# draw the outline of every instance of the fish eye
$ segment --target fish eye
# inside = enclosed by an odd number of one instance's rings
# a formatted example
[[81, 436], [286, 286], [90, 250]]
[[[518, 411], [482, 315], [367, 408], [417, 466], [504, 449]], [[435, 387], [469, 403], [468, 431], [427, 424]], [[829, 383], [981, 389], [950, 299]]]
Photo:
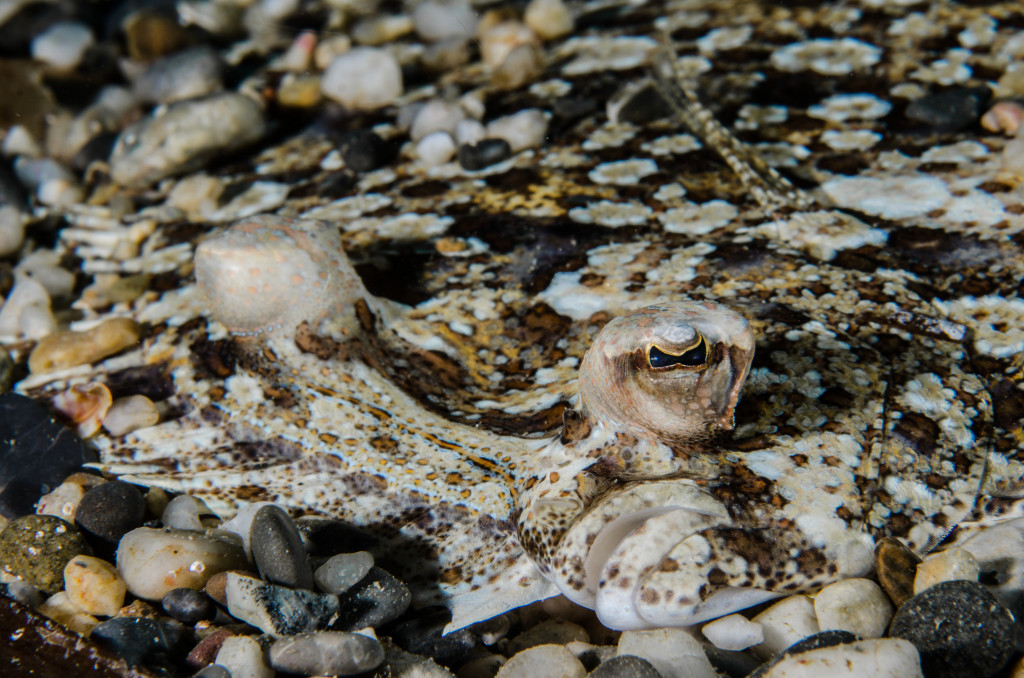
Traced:
[[708, 360], [707, 344], [703, 337], [698, 334], [698, 341], [696, 345], [680, 354], [672, 354], [660, 349], [656, 345], [651, 345], [648, 351], [648, 361], [651, 368], [661, 369], [679, 366], [692, 367], [700, 367], [706, 364]]

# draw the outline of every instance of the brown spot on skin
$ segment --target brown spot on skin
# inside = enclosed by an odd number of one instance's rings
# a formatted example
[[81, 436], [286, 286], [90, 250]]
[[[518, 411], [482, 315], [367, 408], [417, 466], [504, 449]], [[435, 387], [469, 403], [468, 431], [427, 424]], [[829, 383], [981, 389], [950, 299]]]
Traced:
[[581, 415], [578, 410], [566, 408], [562, 413], [562, 428], [560, 440], [563, 445], [568, 445], [579, 441], [590, 435], [592, 428], [590, 422]]
[[717, 586], [724, 586], [728, 584], [729, 578], [725, 572], [719, 568], [716, 567], [708, 572], [707, 578], [710, 584]]
[[820, 549], [813, 548], [807, 548], [800, 551], [796, 558], [799, 570], [802, 572], [818, 572], [824, 570], [828, 563], [827, 559]]
[[645, 588], [641, 591], [640, 600], [644, 603], [650, 605], [657, 604], [660, 600], [660, 594], [655, 590], [649, 588]]
[[1024, 393], [1013, 381], [1003, 380], [996, 383], [991, 389], [993, 409], [993, 417], [995, 425], [1005, 430], [1013, 430], [1021, 427], [1024, 417]]
[[940, 434], [940, 429], [937, 423], [931, 419], [921, 414], [912, 412], [904, 412], [902, 417], [894, 428], [893, 434], [902, 438], [921, 455], [931, 455], [935, 449], [935, 443]]
[[297, 347], [302, 351], [313, 355], [322, 360], [332, 359], [342, 361], [349, 359], [349, 351], [347, 346], [328, 337], [315, 334], [307, 321], [303, 321], [296, 329], [294, 340]]
[[680, 567], [677, 561], [673, 559], [667, 558], [661, 562], [659, 567], [659, 571], [669, 573], [678, 571]]
[[202, 379], [215, 378], [224, 379], [234, 374], [237, 360], [237, 355], [233, 342], [228, 339], [216, 341], [211, 341], [205, 336], [200, 336], [190, 347], [190, 354], [189, 358], [196, 372], [196, 379]]

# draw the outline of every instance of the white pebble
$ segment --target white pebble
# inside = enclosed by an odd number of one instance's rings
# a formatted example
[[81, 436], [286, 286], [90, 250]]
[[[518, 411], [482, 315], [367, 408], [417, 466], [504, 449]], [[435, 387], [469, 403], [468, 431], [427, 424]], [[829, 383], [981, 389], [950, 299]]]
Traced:
[[525, 45], [540, 47], [539, 40], [534, 32], [524, 24], [517, 21], [504, 21], [487, 30], [480, 39], [480, 48], [483, 61], [494, 70], [502, 65], [515, 48]]
[[260, 645], [252, 636], [232, 636], [225, 639], [218, 652], [214, 663], [225, 667], [229, 672], [232, 678], [273, 678], [276, 672], [264, 662], [262, 649]]
[[51, 333], [57, 328], [50, 307], [50, 297], [45, 288], [38, 282], [26, 276], [18, 276], [14, 286], [0, 309], [0, 335], [17, 336], [29, 339], [38, 339]]
[[430, 134], [439, 131], [446, 132], [450, 134], [454, 133], [457, 124], [465, 118], [465, 112], [459, 104], [435, 99], [420, 107], [410, 128], [410, 137], [415, 143]]
[[55, 250], [39, 249], [22, 258], [15, 268], [15, 274], [23, 274], [37, 281], [44, 287], [51, 298], [66, 297], [70, 295], [75, 283], [75, 274], [61, 266], [61, 257]]
[[165, 527], [182, 530], [201, 531], [203, 527], [200, 521], [200, 510], [207, 510], [204, 503], [189, 495], [179, 495], [171, 500], [164, 509], [161, 516], [161, 521]]
[[174, 588], [202, 588], [210, 577], [221, 571], [247, 567], [247, 561], [239, 541], [223, 535], [209, 536], [195, 532], [167, 529], [138, 528], [126, 534], [119, 543], [116, 558], [117, 566], [130, 592], [138, 597], [157, 601]]
[[64, 568], [64, 579], [68, 600], [81, 611], [92, 615], [109, 616], [115, 615], [123, 605], [126, 591], [126, 585], [114, 566], [104, 560], [90, 556], [78, 555], [71, 559]]
[[753, 622], [738, 614], [732, 614], [709, 623], [702, 627], [701, 632], [714, 646], [720, 649], [730, 651], [739, 651], [760, 643], [764, 640], [763, 628], [757, 623]]
[[17, 252], [23, 244], [25, 230], [24, 225], [25, 221], [20, 210], [11, 205], [0, 206], [0, 257], [7, 257]]
[[356, 48], [337, 57], [326, 70], [321, 81], [321, 90], [324, 95], [350, 108], [360, 110], [374, 110], [391, 104], [403, 93], [403, 86], [401, 69], [397, 60], [389, 50], [373, 48]]
[[455, 130], [455, 139], [458, 145], [474, 145], [484, 138], [487, 134], [484, 125], [476, 120], [466, 119], [459, 122]]
[[570, 11], [561, 0], [531, 0], [524, 13], [524, 21], [542, 40], [551, 40], [566, 36], [574, 30], [574, 21]]
[[478, 20], [474, 8], [463, 0], [429, 0], [418, 4], [412, 14], [416, 32], [423, 40], [434, 42], [450, 39], [467, 39], [475, 36]]
[[802, 595], [796, 595], [781, 600], [753, 618], [753, 622], [760, 623], [764, 630], [764, 642], [754, 647], [753, 652], [758, 656], [765, 659], [774, 655], [798, 641], [820, 631], [815, 614], [814, 607], [809, 598]]
[[251, 559], [250, 536], [251, 525], [257, 511], [264, 506], [270, 506], [274, 505], [272, 502], [262, 501], [242, 505], [234, 516], [230, 520], [223, 523], [220, 527], [221, 530], [233, 533], [241, 539], [244, 552], [247, 558]]
[[86, 490], [81, 484], [73, 482], [63, 482], [51, 492], [41, 497], [36, 506], [36, 513], [42, 515], [50, 515], [58, 517], [69, 522], [73, 522], [75, 512]]
[[508, 142], [514, 154], [528, 148], [539, 147], [544, 141], [548, 125], [547, 118], [543, 112], [537, 109], [527, 109], [511, 115], [498, 118], [487, 124], [486, 131], [488, 137], [494, 137], [503, 139]]
[[823, 588], [815, 597], [814, 607], [820, 630], [846, 630], [865, 639], [879, 638], [883, 635], [893, 615], [893, 606], [889, 598], [875, 582], [861, 578], [853, 578], [834, 583]]
[[976, 557], [970, 552], [963, 548], [953, 548], [931, 555], [918, 565], [914, 582], [914, 591], [915, 595], [934, 585], [944, 581], [959, 580], [977, 581], [980, 571], [980, 566]]
[[64, 178], [51, 178], [41, 183], [37, 188], [36, 196], [42, 204], [54, 206], [70, 206], [82, 202], [85, 196], [84, 191], [72, 179]]
[[664, 628], [646, 631], [625, 631], [620, 637], [617, 648], [618, 655], [634, 655], [647, 660], [655, 667], [663, 678], [717, 678], [718, 674], [712, 666], [699, 642], [683, 628]]
[[869, 676], [873, 678], [921, 678], [922, 674], [918, 652], [910, 642], [902, 639], [885, 638], [869, 640], [823, 648], [793, 655], [785, 658], [765, 673], [761, 678], [820, 678], [824, 676], [831, 678], [861, 678]]
[[449, 133], [442, 131], [437, 131], [426, 136], [417, 143], [415, 151], [418, 158], [425, 166], [432, 167], [448, 162], [456, 154], [456, 144]]
[[333, 35], [322, 40], [316, 44], [313, 53], [313, 62], [317, 69], [322, 71], [326, 70], [337, 57], [349, 51], [352, 47], [350, 38], [346, 35]]
[[43, 151], [38, 142], [31, 133], [22, 125], [12, 125], [7, 132], [0, 149], [5, 156], [12, 157], [21, 155], [33, 158], [37, 158], [43, 155]]
[[587, 675], [587, 671], [581, 662], [568, 650], [564, 647], [559, 645], [540, 645], [522, 651], [505, 662], [497, 672], [494, 678], [536, 678], [540, 677], [581, 678]]
[[97, 618], [78, 609], [69, 599], [67, 592], [61, 591], [48, 598], [38, 609], [39, 612], [49, 618], [62, 624], [72, 630], [83, 635], [88, 635], [99, 622]]
[[103, 421], [103, 426], [111, 436], [118, 437], [139, 429], [155, 425], [159, 420], [159, 413], [154, 403], [147, 396], [137, 395], [120, 398], [113, 402]]
[[61, 70], [69, 70], [75, 68], [81, 61], [86, 51], [95, 41], [90, 29], [83, 24], [75, 22], [58, 22], [39, 35], [34, 38], [31, 44], [31, 51], [33, 58]]

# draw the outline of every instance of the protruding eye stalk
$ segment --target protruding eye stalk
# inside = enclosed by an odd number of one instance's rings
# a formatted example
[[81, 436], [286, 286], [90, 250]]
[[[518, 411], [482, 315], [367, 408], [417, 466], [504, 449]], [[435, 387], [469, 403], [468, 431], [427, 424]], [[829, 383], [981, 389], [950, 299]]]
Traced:
[[695, 345], [679, 354], [672, 354], [664, 351], [652, 344], [648, 350], [648, 362], [651, 368], [659, 370], [681, 367], [700, 368], [706, 366], [708, 362], [709, 354], [706, 341], [702, 335], [697, 334], [698, 341]]

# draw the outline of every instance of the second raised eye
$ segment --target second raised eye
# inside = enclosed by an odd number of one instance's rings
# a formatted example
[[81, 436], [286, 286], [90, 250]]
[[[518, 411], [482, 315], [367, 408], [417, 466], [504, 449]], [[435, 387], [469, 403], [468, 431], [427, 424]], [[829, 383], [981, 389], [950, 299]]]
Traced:
[[649, 364], [653, 368], [666, 368], [676, 366], [700, 367], [707, 362], [707, 346], [703, 337], [699, 335], [699, 340], [696, 346], [677, 355], [666, 352], [653, 345], [649, 348], [648, 355]]

